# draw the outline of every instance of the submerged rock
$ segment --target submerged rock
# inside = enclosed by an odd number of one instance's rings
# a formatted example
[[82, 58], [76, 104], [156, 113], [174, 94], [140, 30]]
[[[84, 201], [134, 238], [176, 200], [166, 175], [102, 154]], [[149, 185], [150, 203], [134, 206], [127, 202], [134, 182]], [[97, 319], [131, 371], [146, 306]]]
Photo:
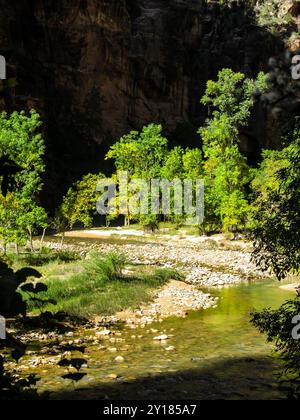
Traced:
[[157, 341], [164, 341], [169, 339], [170, 338], [166, 335], [162, 335], [152, 338]]

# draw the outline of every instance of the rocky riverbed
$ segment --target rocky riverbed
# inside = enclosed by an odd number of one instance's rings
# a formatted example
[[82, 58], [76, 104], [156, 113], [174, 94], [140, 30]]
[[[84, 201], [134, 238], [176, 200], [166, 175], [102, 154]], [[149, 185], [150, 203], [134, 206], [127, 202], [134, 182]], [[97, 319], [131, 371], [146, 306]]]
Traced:
[[[7, 366], [13, 375], [21, 378], [28, 374], [36, 374], [41, 377], [39, 391], [66, 392], [72, 374], [77, 374], [77, 368], [70, 365], [71, 361], [83, 363], [80, 369], [83, 379], [79, 382], [83, 395], [90, 394], [90, 389], [96, 389], [95, 398], [119, 397], [119, 385], [123, 383], [135, 387], [136, 378], [151, 375], [158, 375], [174, 373], [174, 383], [180, 384], [181, 376], [177, 377], [183, 366], [188, 371], [195, 371], [195, 367], [203, 369], [228, 355], [237, 354], [242, 365], [244, 364], [243, 357], [252, 354], [254, 343], [257, 347], [257, 354], [259, 358], [263, 339], [253, 330], [249, 330], [249, 310], [243, 306], [251, 303], [247, 297], [248, 286], [241, 285], [234, 289], [229, 286], [255, 279], [262, 279], [266, 277], [251, 262], [251, 249], [248, 243], [205, 240], [198, 241], [188, 238], [155, 238], [151, 237], [136, 241], [109, 241], [78, 239], [66, 239], [65, 249], [75, 251], [83, 256], [94, 250], [106, 254], [112, 251], [123, 252], [130, 263], [162, 267], [175, 267], [185, 274], [184, 281], [172, 280], [154, 293], [152, 302], [135, 310], [130, 309], [106, 318], [92, 319], [85, 323], [74, 324], [68, 320], [58, 320], [58, 328], [49, 332], [43, 330], [18, 334], [18, 338], [30, 345], [26, 353], [18, 363], [8, 361]], [[241, 313], [235, 315], [236, 306], [228, 312], [228, 303], [237, 305], [228, 298], [227, 292], [237, 299], [236, 294], [241, 295], [238, 300]], [[136, 393], [152, 390], [152, 385], [137, 384]], [[46, 243], [53, 248], [59, 248], [58, 238], [49, 238]], [[265, 283], [253, 283], [250, 287], [257, 291], [257, 296], [261, 296], [259, 287]], [[188, 396], [199, 394], [197, 385], [189, 389]], [[214, 395], [216, 386], [205, 382], [205, 394], [209, 387]], [[246, 328], [246, 345], [240, 343], [240, 337]], [[248, 381], [249, 370], [245, 369], [245, 377]], [[228, 330], [225, 334], [226, 340], [222, 338], [224, 328]], [[237, 331], [237, 322], [241, 322], [241, 329]], [[226, 314], [226, 324], [223, 324], [224, 310]], [[217, 308], [212, 311], [200, 311], [209, 308]], [[232, 344], [228, 344], [228, 336], [232, 337]], [[165, 379], [161, 378], [161, 383], [165, 386]], [[253, 343], [248, 343], [253, 334]], [[166, 390], [165, 397], [171, 397]], [[223, 291], [227, 297], [224, 302]], [[247, 345], [252, 350], [249, 354]], [[198, 376], [193, 382], [198, 383]], [[253, 381], [257, 381], [255, 374]], [[169, 384], [165, 389], [169, 391]], [[108, 388], [115, 385], [115, 389]]]
[[[106, 254], [113, 251], [125, 254], [129, 263], [165, 267], [176, 267], [186, 274], [188, 283], [197, 284], [204, 287], [221, 286], [235, 284], [242, 281], [260, 278], [266, 278], [267, 274], [259, 270], [251, 260], [251, 244], [243, 241], [228, 241], [221, 237], [215, 239], [190, 236], [185, 237], [160, 235], [156, 237], [146, 235], [138, 240], [130, 241], [127, 236], [122, 240], [115, 241], [113, 237], [110, 242], [101, 240], [101, 235], [98, 239], [85, 238], [84, 233], [79, 232], [72, 233], [72, 237], [67, 239], [64, 248], [76, 252], [84, 256], [94, 250]], [[46, 244], [54, 249], [61, 248], [58, 238], [53, 238]], [[78, 237], [74, 238], [77, 233]]]
[[[217, 304], [217, 298], [213, 297], [213, 289], [229, 286], [259, 278], [265, 278], [266, 274], [259, 271], [251, 261], [251, 245], [244, 241], [230, 241], [221, 236], [210, 238], [191, 236], [148, 235], [131, 237], [124, 233], [124, 237], [118, 234], [118, 239], [112, 234], [108, 241], [110, 231], [101, 232], [93, 231], [92, 238], [88, 231], [71, 232], [64, 245], [65, 249], [77, 252], [84, 257], [92, 251], [97, 251], [105, 255], [110, 252], [120, 252], [126, 255], [129, 264], [153, 266], [178, 269], [184, 276], [184, 282], [171, 281], [153, 296], [153, 301], [151, 305], [143, 306], [137, 310], [128, 310], [118, 314], [116, 318], [132, 325], [138, 324], [145, 325], [172, 316], [184, 316], [190, 311], [212, 308]], [[48, 241], [47, 245], [53, 248], [61, 247], [57, 238], [53, 238]], [[202, 288], [212, 290], [208, 293], [203, 293]]]
[[159, 290], [152, 304], [146, 306], [142, 306], [139, 310], [134, 311], [130, 310], [124, 311], [116, 315], [118, 319], [125, 322], [129, 325], [134, 325], [138, 324], [142, 326], [173, 316], [181, 317], [185, 317], [189, 311], [195, 311], [216, 306], [218, 299], [213, 297], [207, 293], [203, 293], [198, 287], [192, 286], [180, 281], [171, 280], [160, 290]]

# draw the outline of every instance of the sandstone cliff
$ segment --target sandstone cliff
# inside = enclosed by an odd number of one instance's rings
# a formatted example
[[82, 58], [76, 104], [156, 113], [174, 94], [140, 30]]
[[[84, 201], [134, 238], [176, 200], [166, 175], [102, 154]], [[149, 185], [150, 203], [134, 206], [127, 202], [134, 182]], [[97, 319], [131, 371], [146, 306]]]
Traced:
[[[206, 118], [206, 110], [200, 108], [199, 101], [207, 80], [214, 77], [221, 68], [230, 67], [251, 75], [267, 68], [268, 58], [282, 49], [281, 39], [255, 23], [254, 15], [242, 5], [233, 4], [230, 8], [221, 6], [215, 2], [200, 0], [22, 0], [13, 4], [7, 0], [0, 0], [1, 11], [0, 24], [0, 49], [8, 56], [9, 72], [18, 79], [18, 85], [13, 95], [6, 99], [6, 106], [13, 108], [35, 107], [42, 113], [46, 126], [46, 135], [48, 147], [48, 184], [64, 186], [88, 170], [101, 169], [99, 163], [109, 143], [132, 128], [137, 129], [149, 122], [161, 122], [173, 139], [195, 144], [195, 128]], [[254, 129], [244, 135], [244, 148], [251, 152], [264, 142], [263, 124], [255, 124]]]

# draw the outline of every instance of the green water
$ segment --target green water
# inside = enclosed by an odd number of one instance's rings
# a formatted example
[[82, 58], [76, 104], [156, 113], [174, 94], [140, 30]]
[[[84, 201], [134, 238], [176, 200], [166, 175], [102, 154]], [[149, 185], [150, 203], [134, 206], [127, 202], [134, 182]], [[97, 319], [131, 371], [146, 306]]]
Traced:
[[[230, 287], [212, 294], [220, 296], [218, 308], [192, 313], [185, 319], [172, 318], [158, 324], [135, 330], [128, 329], [122, 330], [120, 338], [125, 341], [118, 341], [103, 339], [102, 345], [106, 346], [106, 350], [99, 350], [99, 346], [90, 346], [86, 354], [88, 361], [87, 376], [76, 385], [59, 377], [64, 371], [56, 367], [47, 368], [43, 371], [36, 370], [43, 376], [39, 386], [42, 391], [48, 390], [54, 391], [53, 397], [58, 398], [62, 396], [72, 398], [114, 398], [167, 399], [174, 398], [189, 399], [271, 399], [283, 397], [279, 391], [274, 376], [280, 363], [272, 354], [273, 346], [266, 344], [265, 337], [260, 335], [249, 323], [251, 309], [259, 310], [268, 307], [275, 308], [294, 295], [290, 292], [281, 290], [277, 282], [267, 281]], [[162, 333], [169, 335], [169, 340], [163, 343], [154, 341], [152, 338]], [[117, 364], [114, 359], [119, 355], [124, 356], [125, 362]], [[78, 336], [83, 335], [88, 336], [91, 332], [78, 331]], [[110, 352], [108, 348], [116, 348], [117, 352]]]

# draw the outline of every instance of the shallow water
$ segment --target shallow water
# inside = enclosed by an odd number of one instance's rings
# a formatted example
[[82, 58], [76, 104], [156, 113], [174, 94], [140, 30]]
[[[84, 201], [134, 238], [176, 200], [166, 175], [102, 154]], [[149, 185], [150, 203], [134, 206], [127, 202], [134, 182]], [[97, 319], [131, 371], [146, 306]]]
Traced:
[[[281, 289], [275, 280], [234, 286], [212, 293], [220, 297], [218, 308], [192, 313], [185, 319], [172, 318], [161, 323], [134, 330], [128, 329], [122, 330], [120, 337], [108, 337], [96, 346], [90, 346], [84, 356], [88, 361], [87, 376], [75, 385], [71, 381], [63, 379], [59, 376], [65, 374], [64, 369], [56, 367], [37, 368], [33, 371], [41, 375], [42, 379], [39, 384], [40, 391], [52, 391], [54, 398], [69, 398], [170, 399], [174, 398], [189, 399], [275, 399], [283, 396], [278, 390], [274, 375], [277, 370], [279, 361], [272, 354], [273, 347], [265, 342], [265, 337], [259, 334], [249, 323], [249, 317], [252, 309], [260, 310], [266, 307], [276, 308], [289, 298], [293, 297], [293, 293]], [[164, 342], [157, 342], [152, 339], [162, 333], [167, 334], [170, 338]], [[87, 336], [95, 332], [77, 331], [78, 335]], [[124, 362], [120, 363], [115, 362], [115, 358], [120, 355], [124, 357]], [[98, 350], [101, 344], [106, 346], [106, 350]], [[118, 350], [111, 352], [112, 347]], [[121, 339], [125, 341], [114, 341]]]

